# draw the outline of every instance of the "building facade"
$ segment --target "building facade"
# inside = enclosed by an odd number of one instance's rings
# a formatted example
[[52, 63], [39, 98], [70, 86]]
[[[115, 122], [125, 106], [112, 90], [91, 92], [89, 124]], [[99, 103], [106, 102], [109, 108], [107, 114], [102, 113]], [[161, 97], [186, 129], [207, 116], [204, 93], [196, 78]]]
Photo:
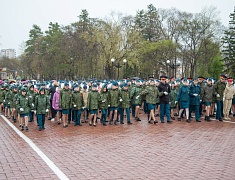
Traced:
[[0, 55], [2, 57], [6, 57], [12, 59], [16, 58], [16, 53], [15, 49], [2, 49]]

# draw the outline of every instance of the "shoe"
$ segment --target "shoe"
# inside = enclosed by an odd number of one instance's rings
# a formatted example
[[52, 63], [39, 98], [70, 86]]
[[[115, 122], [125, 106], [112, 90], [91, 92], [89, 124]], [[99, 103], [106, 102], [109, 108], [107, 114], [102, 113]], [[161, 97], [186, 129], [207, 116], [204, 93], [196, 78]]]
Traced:
[[116, 120], [115, 119], [114, 125], [118, 125], [118, 121]]
[[39, 128], [39, 132], [40, 131], [43, 129]]
[[190, 123], [192, 121], [189, 119], [187, 119], [186, 122]]
[[172, 120], [175, 120], [175, 117], [171, 117]]
[[30, 122], [34, 122], [31, 120], [27, 121]]
[[180, 120], [181, 122], [181, 118], [177, 118], [179, 122]]
[[54, 117], [53, 119], [52, 117], [51, 121], [55, 121]]
[[142, 121], [138, 118], [140, 117], [135, 117], [136, 122], [137, 121]]
[[120, 122], [120, 124], [124, 124], [124, 122]]
[[51, 120], [53, 118], [49, 117], [48, 116], [48, 120]]
[[109, 125], [112, 125], [113, 123], [113, 121], [109, 121]]
[[129, 125], [134, 124], [131, 122], [126, 123]]
[[233, 117], [235, 117], [235, 114], [233, 114]]
[[172, 121], [167, 121], [167, 123], [172, 123]]
[[60, 125], [62, 123], [59, 121], [57, 121], [57, 124]]
[[103, 126], [108, 126], [105, 124], [103, 124]]
[[196, 120], [196, 122], [201, 122], [201, 120]]
[[63, 128], [66, 128], [68, 126], [64, 125]]
[[148, 123], [151, 124], [153, 124], [151, 119], [150, 121], [149, 119]]
[[178, 116], [178, 114], [176, 113], [174, 113], [174, 116]]
[[82, 126], [82, 124], [78, 124], [78, 126]]
[[93, 124], [94, 127], [96, 127], [96, 124]]
[[23, 131], [24, 130], [24, 126], [21, 126], [21, 131]]
[[89, 126], [92, 126], [92, 124], [89, 124]]
[[69, 122], [68, 120], [68, 124], [71, 124], [70, 120]]
[[155, 119], [154, 124], [158, 123], [157, 119], [156, 121]]
[[161, 123], [166, 123], [163, 121], [161, 121]]
[[77, 126], [77, 124], [74, 124], [74, 126]]
[[18, 126], [21, 127], [21, 124]]
[[27, 126], [26, 126], [25, 130], [26, 129], [27, 132], [29, 130]]

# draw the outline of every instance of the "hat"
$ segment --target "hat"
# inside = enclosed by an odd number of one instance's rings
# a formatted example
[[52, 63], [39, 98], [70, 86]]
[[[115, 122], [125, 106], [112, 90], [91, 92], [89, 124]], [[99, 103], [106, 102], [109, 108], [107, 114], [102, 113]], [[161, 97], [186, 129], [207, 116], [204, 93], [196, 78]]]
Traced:
[[211, 81], [212, 83], [212, 78], [208, 78], [207, 81]]
[[129, 85], [127, 83], [123, 83], [122, 85], [123, 87], [127, 87]]
[[26, 88], [24, 86], [21, 90], [21, 92], [27, 92]]
[[97, 88], [98, 87], [97, 84], [92, 84], [92, 87]]
[[85, 85], [87, 84], [83, 85], [83, 89], [87, 89], [87, 85]]
[[112, 81], [112, 85], [117, 86], [118, 86], [118, 84], [115, 80], [113, 83]]
[[221, 74], [220, 77], [220, 79], [226, 79], [227, 77], [225, 75]]
[[198, 81], [198, 78], [197, 77], [192, 80], [194, 81]]
[[185, 78], [181, 81], [186, 82], [188, 82], [188, 80], [189, 79]]
[[233, 78], [231, 77], [230, 76], [227, 80], [227, 82], [233, 82]]
[[163, 75], [159, 77], [161, 78], [159, 79], [166, 80], [167, 78], [167, 76]]
[[69, 83], [65, 82], [67, 83], [64, 83], [64, 86], [69, 86]]

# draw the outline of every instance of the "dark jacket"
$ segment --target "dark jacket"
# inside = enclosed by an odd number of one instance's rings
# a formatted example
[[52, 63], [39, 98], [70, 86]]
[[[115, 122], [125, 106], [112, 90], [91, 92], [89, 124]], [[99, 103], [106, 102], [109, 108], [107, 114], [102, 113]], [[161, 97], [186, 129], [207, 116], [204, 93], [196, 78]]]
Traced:
[[[168, 83], [163, 84], [161, 81], [158, 87], [159, 93], [160, 98], [159, 96], [160, 102], [160, 104], [168, 104], [169, 102], [170, 97], [169, 99], [169, 97], [170, 91], [171, 93], [170, 86]], [[166, 92], [169, 94], [167, 95], [166, 95], [162, 92]]]
[[[199, 85], [197, 85], [195, 86], [193, 82], [190, 87], [190, 91], [189, 96], [190, 94], [190, 105], [200, 105], [200, 98], [201, 92], [200, 88], [201, 89]], [[194, 94], [197, 94], [197, 96], [194, 96]]]

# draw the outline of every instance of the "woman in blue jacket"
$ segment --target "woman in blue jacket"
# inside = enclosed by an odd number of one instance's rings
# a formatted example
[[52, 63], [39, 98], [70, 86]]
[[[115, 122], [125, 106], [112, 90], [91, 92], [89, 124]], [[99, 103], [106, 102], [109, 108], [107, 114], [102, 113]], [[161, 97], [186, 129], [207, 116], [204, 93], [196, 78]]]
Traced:
[[183, 80], [183, 84], [180, 88], [177, 95], [176, 102], [176, 103], [180, 102], [180, 109], [178, 117], [178, 121], [181, 121], [181, 115], [184, 109], [185, 109], [186, 113], [187, 122], [190, 122], [189, 115], [189, 100], [190, 102], [189, 93], [190, 92], [188, 80], [186, 78], [184, 79]]

